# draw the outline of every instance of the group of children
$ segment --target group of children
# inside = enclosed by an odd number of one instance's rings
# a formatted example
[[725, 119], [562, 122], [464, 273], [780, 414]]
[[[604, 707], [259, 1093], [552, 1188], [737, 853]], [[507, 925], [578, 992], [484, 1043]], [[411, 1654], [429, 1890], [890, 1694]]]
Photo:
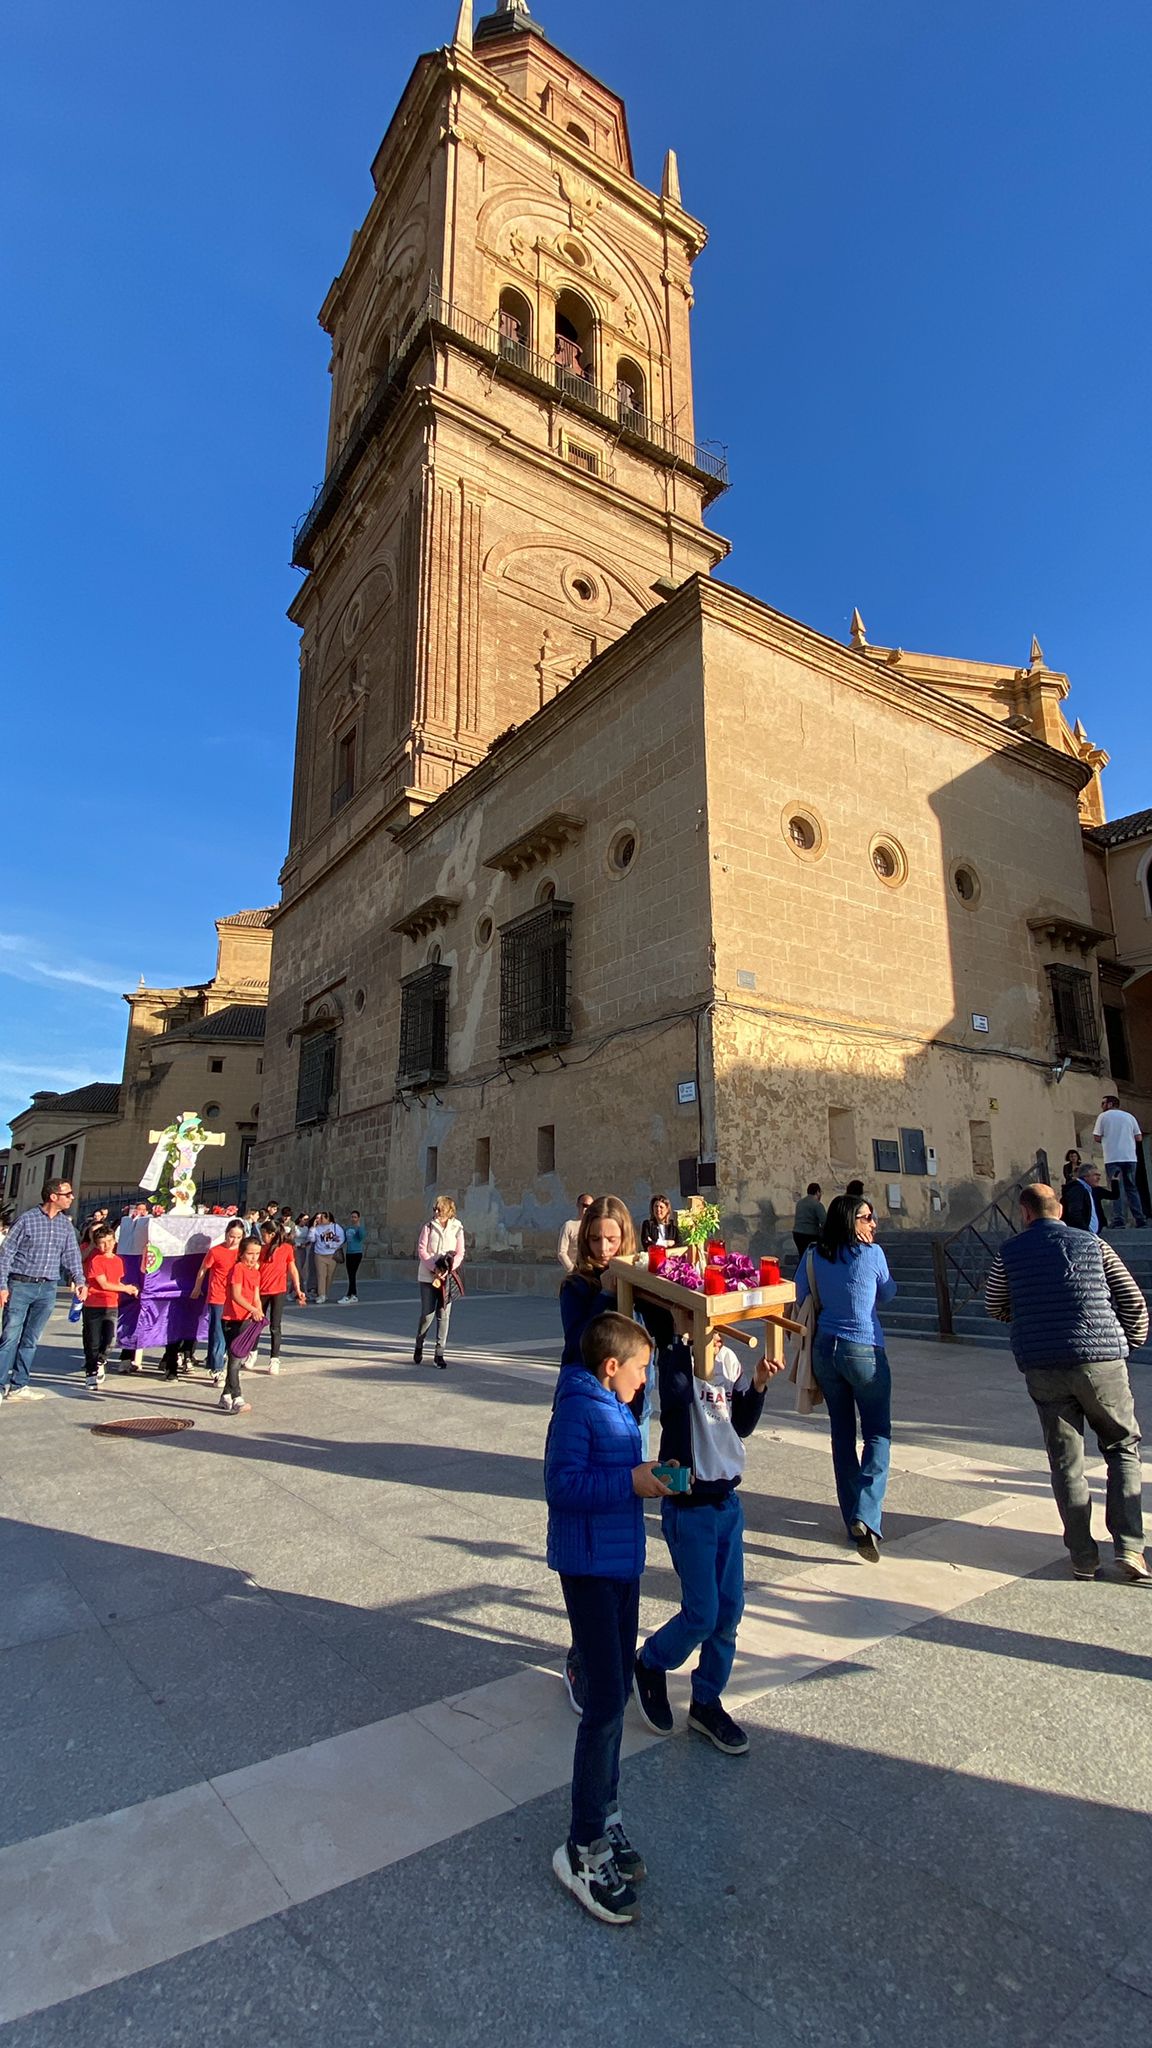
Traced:
[[[290, 1290], [301, 1307], [306, 1300], [297, 1265], [292, 1223], [265, 1222], [253, 1237], [244, 1218], [236, 1217], [228, 1222], [223, 1241], [209, 1249], [201, 1262], [190, 1298], [198, 1303], [206, 1289], [208, 1313], [208, 1371], [213, 1386], [222, 1387], [219, 1405], [223, 1412], [236, 1415], [251, 1410], [241, 1390], [240, 1371], [266, 1324], [270, 1347], [268, 1372], [279, 1374], [284, 1306]], [[98, 1395], [105, 1381], [107, 1357], [115, 1342], [117, 1309], [121, 1297], [138, 1297], [139, 1288], [125, 1280], [125, 1262], [116, 1252], [116, 1232], [103, 1221], [87, 1228], [81, 1246], [88, 1292], [82, 1312], [82, 1333], [86, 1381], [90, 1392]], [[193, 1346], [168, 1345], [161, 1376], [174, 1381], [181, 1368], [181, 1349], [187, 1365]], [[121, 1353], [122, 1369], [133, 1371], [131, 1351]]]
[[[583, 1209], [573, 1271], [560, 1288], [564, 1349], [545, 1453], [549, 1564], [559, 1575], [573, 1639], [564, 1671], [571, 1703], [581, 1718], [575, 1744], [570, 1831], [552, 1859], [556, 1877], [596, 1919], [624, 1925], [638, 1917], [637, 1884], [646, 1875], [644, 1861], [627, 1835], [619, 1803], [619, 1760], [625, 1708], [632, 1697], [648, 1729], [662, 1736], [674, 1731], [666, 1675], [698, 1651], [687, 1725], [729, 1757], [746, 1753], [749, 1739], [723, 1707], [722, 1695], [731, 1673], [744, 1594], [743, 1513], [738, 1491], [745, 1460], [744, 1441], [760, 1421], [768, 1379], [781, 1368], [766, 1356], [745, 1366], [715, 1334], [706, 1378], [696, 1376], [688, 1317], [665, 1309], [654, 1332], [617, 1312], [609, 1262], [636, 1253], [635, 1231], [625, 1203], [605, 1195]], [[639, 1585], [645, 1562], [644, 1500], [660, 1498], [662, 1531], [682, 1590], [679, 1612], [638, 1646]], [[654, 1361], [660, 1408], [660, 1460], [649, 1459], [647, 1438]]]

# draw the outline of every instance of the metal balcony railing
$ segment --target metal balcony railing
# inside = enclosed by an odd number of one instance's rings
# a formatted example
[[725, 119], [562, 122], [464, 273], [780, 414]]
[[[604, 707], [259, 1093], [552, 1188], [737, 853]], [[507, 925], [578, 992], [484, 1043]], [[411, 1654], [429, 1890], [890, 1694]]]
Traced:
[[312, 543], [334, 515], [359, 462], [397, 404], [413, 361], [430, 337], [444, 336], [532, 389], [555, 398], [581, 416], [613, 429], [619, 438], [705, 479], [712, 497], [729, 487], [727, 456], [681, 436], [663, 422], [641, 411], [628, 396], [602, 389], [569, 364], [538, 354], [494, 324], [481, 321], [432, 290], [357, 418], [309, 508], [294, 530], [293, 564], [308, 570]]

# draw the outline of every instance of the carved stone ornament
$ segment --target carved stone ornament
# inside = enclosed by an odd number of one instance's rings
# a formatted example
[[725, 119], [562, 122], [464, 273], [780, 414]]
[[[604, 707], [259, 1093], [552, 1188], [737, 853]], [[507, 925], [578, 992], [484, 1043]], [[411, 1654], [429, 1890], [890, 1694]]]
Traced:
[[453, 899], [440, 895], [434, 895], [407, 913], [393, 924], [391, 929], [415, 942], [448, 923], [459, 909], [459, 899]]
[[504, 872], [514, 879], [537, 865], [545, 864], [581, 835], [585, 827], [585, 819], [556, 811], [546, 816], [508, 845], [484, 859], [483, 866]]
[[570, 225], [576, 226], [576, 215], [591, 217], [603, 204], [602, 197], [591, 182], [566, 165], [558, 174], [560, 191], [568, 203], [570, 216]]
[[1086, 954], [1112, 936], [1109, 932], [1081, 924], [1074, 920], [1053, 913], [1028, 918], [1028, 927], [1035, 935], [1057, 945]]

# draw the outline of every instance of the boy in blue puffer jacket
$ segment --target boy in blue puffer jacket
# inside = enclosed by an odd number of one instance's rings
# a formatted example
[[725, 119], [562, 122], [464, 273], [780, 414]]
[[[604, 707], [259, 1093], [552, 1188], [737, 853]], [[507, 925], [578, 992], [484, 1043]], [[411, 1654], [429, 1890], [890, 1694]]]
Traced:
[[554, 1873], [595, 1918], [622, 1925], [638, 1917], [634, 1883], [645, 1875], [645, 1866], [624, 1831], [618, 1800], [620, 1746], [625, 1708], [631, 1691], [638, 1629], [639, 1583], [646, 1559], [642, 1499], [669, 1493], [641, 1454], [640, 1430], [627, 1405], [646, 1382], [652, 1345], [641, 1325], [610, 1311], [591, 1321], [580, 1339], [583, 1364], [561, 1372], [545, 1452], [545, 1490], [549, 1508], [547, 1562], [559, 1574], [575, 1647], [584, 1672], [584, 1709], [575, 1744], [570, 1835], [553, 1856]]

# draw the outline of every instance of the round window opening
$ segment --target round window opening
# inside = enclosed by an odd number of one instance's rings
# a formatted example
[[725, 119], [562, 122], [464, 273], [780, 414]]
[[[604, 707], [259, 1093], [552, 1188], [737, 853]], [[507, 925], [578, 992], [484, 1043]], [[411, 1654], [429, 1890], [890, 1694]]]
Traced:
[[594, 600], [595, 590], [591, 582], [585, 577], [578, 577], [573, 579], [571, 587], [574, 595], [582, 602], [588, 603]]
[[540, 883], [535, 896], [535, 905], [540, 906], [552, 902], [556, 895], [556, 883], [549, 878]]
[[780, 817], [781, 829], [786, 842], [795, 856], [808, 860], [819, 860], [825, 849], [825, 830], [822, 822], [814, 812], [798, 805], [785, 808]]
[[812, 851], [816, 844], [816, 832], [812, 821], [797, 813], [788, 820], [788, 835], [793, 845], [801, 851]]
[[638, 846], [636, 834], [631, 828], [624, 828], [615, 835], [609, 849], [609, 865], [616, 874], [624, 874], [629, 870], [636, 857]]
[[957, 896], [965, 903], [975, 902], [978, 892], [978, 885], [973, 870], [961, 864], [954, 872], [953, 883]]
[[873, 869], [878, 878], [888, 886], [895, 887], [903, 882], [907, 873], [907, 861], [897, 841], [884, 837], [879, 837], [872, 841], [869, 853]]
[[366, 996], [364, 989], [361, 988], [356, 991], [353, 999], [353, 1005], [357, 1014], [362, 1013], [365, 1006]]
[[491, 944], [494, 933], [494, 923], [492, 917], [485, 912], [477, 921], [474, 934], [477, 947], [484, 948]]
[[220, 1112], [220, 1104], [213, 1102], [205, 1104], [202, 1114], [204, 1118], [214, 1118], [219, 1116]]

